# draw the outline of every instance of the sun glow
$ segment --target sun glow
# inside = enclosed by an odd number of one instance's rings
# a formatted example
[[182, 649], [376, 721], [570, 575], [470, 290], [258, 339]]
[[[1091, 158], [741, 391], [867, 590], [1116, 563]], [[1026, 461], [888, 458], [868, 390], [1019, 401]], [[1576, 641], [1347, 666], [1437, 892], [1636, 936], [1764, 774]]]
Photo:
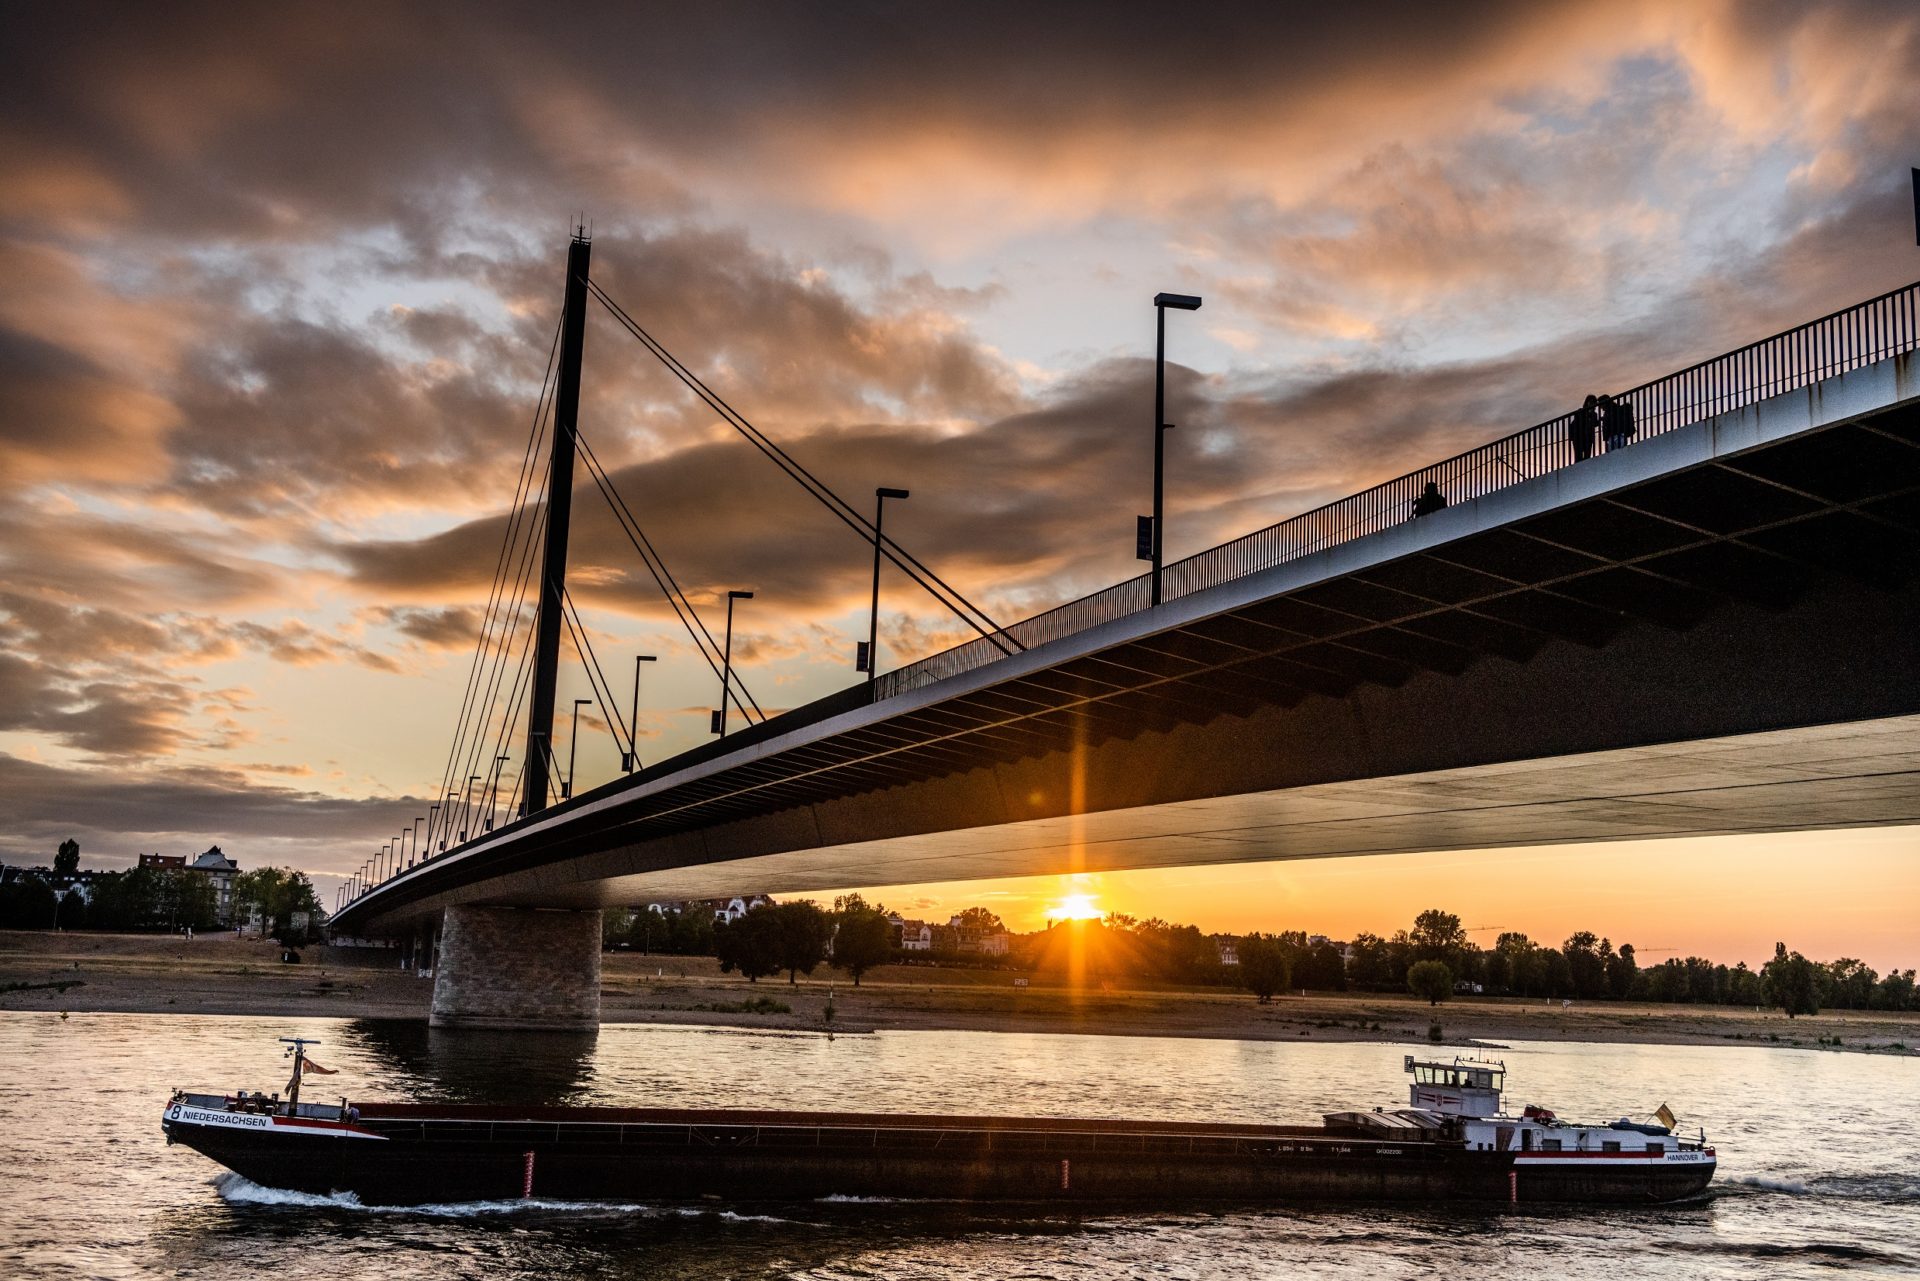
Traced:
[[1071, 893], [1062, 897], [1060, 901], [1046, 910], [1046, 918], [1054, 921], [1077, 920], [1102, 920], [1105, 914], [1097, 905], [1094, 895], [1087, 893]]

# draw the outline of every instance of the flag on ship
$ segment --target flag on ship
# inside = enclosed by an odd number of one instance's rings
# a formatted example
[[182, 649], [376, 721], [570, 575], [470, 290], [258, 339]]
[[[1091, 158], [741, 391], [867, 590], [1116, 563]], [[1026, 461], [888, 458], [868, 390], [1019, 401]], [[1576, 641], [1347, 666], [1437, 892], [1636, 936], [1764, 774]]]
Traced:
[[1671, 1130], [1676, 1123], [1676, 1118], [1667, 1105], [1663, 1102], [1654, 1114], [1655, 1118], [1663, 1125]]
[[302, 1062], [305, 1071], [325, 1075], [331, 1075], [338, 1074], [337, 1070], [325, 1068], [310, 1058], [303, 1055]]

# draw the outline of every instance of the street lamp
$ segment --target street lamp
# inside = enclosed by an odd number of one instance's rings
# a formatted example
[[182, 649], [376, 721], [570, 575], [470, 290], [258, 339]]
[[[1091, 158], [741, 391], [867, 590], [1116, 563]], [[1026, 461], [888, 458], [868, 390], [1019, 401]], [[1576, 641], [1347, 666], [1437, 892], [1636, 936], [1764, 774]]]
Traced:
[[579, 707], [593, 703], [593, 699], [577, 699], [573, 701], [572, 726], [570, 733], [569, 762], [567, 774], [563, 787], [562, 799], [570, 798], [572, 793], [577, 746], [578, 722]]
[[750, 591], [729, 590], [727, 600], [726, 639], [723, 654], [723, 666], [720, 708], [713, 714], [710, 730], [713, 734], [724, 736], [726, 729], [730, 684], [730, 656], [734, 601], [753, 599], [754, 593]]
[[1151, 605], [1157, 606], [1162, 600], [1161, 579], [1164, 541], [1164, 433], [1172, 425], [1165, 423], [1164, 402], [1165, 367], [1165, 312], [1167, 308], [1189, 311], [1198, 310], [1202, 304], [1201, 297], [1163, 292], [1155, 295], [1156, 323], [1156, 372], [1153, 501], [1153, 512], [1146, 527], [1137, 530], [1136, 556], [1151, 561]]
[[442, 805], [448, 815], [448, 823], [442, 825], [438, 848], [442, 851], [446, 850], [448, 831], [451, 827], [453, 822], [453, 801], [459, 794], [458, 790], [448, 792], [443, 800]]
[[474, 793], [473, 784], [484, 776], [468, 776], [462, 799], [462, 814], [461, 821], [462, 825], [459, 835], [459, 841], [464, 844], [467, 839], [471, 808], [474, 800]]
[[[435, 820], [440, 806], [437, 802], [429, 805], [429, 813], [426, 833], [430, 843], [433, 838]], [[444, 849], [444, 840], [439, 848]], [[428, 855], [431, 856], [431, 850]]]
[[882, 487], [876, 489], [876, 516], [874, 524], [874, 548], [869, 637], [863, 650], [857, 651], [855, 668], [866, 672], [869, 685], [875, 680], [877, 673], [877, 618], [878, 590], [883, 541], [882, 534], [885, 501], [890, 498], [905, 500], [910, 496], [908, 490]]
[[637, 766], [637, 721], [638, 695], [642, 663], [656, 661], [656, 656], [648, 655], [636, 655], [631, 711], [629, 726], [630, 730], [629, 750], [623, 753], [622, 772], [632, 772]]
[[413, 833], [410, 851], [409, 867], [410, 867], [419, 861], [419, 851], [420, 829], [424, 816], [417, 816], [413, 823]]
[[494, 828], [495, 800], [498, 785], [503, 775], [503, 765], [511, 758], [509, 754], [495, 756], [490, 784], [484, 828], [489, 832]]

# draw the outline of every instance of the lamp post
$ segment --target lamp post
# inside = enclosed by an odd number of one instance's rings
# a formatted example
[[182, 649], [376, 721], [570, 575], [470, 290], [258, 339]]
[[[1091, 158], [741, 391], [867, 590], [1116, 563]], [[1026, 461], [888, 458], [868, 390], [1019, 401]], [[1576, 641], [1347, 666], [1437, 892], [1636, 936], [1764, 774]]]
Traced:
[[630, 773], [637, 768], [637, 714], [641, 667], [643, 663], [656, 661], [656, 655], [635, 655], [635, 671], [629, 727], [630, 731], [629, 750], [623, 753], [622, 771]]
[[723, 652], [723, 665], [720, 707], [713, 717], [711, 732], [724, 737], [728, 716], [728, 706], [730, 686], [730, 668], [731, 634], [733, 621], [734, 601], [753, 599], [754, 593], [750, 591], [729, 590], [727, 600], [726, 640]]
[[563, 786], [562, 798], [571, 798], [573, 785], [577, 746], [578, 726], [578, 716], [580, 707], [592, 703], [593, 699], [577, 699], [573, 701], [572, 724], [570, 735], [568, 772]]
[[424, 816], [417, 816], [413, 823], [413, 832], [410, 850], [409, 866], [413, 865], [419, 861], [419, 852], [420, 830]]
[[442, 825], [438, 848], [441, 852], [446, 850], [448, 831], [451, 827], [453, 822], [453, 801], [460, 793], [455, 790], [447, 793], [442, 803], [443, 808], [448, 816], [448, 822]]
[[494, 760], [488, 796], [484, 829], [490, 831], [494, 828], [497, 787], [503, 775], [504, 764], [511, 759], [510, 754], [496, 755]]
[[874, 525], [874, 547], [869, 636], [864, 653], [857, 655], [857, 670], [862, 668], [859, 660], [863, 660], [869, 686], [875, 680], [877, 673], [877, 620], [878, 590], [883, 543], [882, 536], [885, 501], [890, 498], [904, 500], [910, 497], [909, 490], [881, 487], [876, 489], [876, 515]]
[[[431, 845], [433, 837], [435, 819], [440, 806], [437, 802], [429, 805], [429, 813], [426, 834]], [[444, 848], [443, 842], [440, 848]], [[429, 859], [432, 851], [429, 851]]]
[[480, 780], [483, 776], [468, 776], [462, 797], [461, 828], [459, 834], [459, 842], [463, 844], [467, 840], [472, 806], [475, 800], [473, 784]]
[[1157, 607], [1163, 597], [1161, 582], [1164, 540], [1164, 433], [1172, 425], [1165, 423], [1164, 402], [1165, 364], [1165, 312], [1167, 308], [1189, 311], [1198, 310], [1202, 304], [1201, 297], [1163, 292], [1155, 295], [1156, 323], [1156, 361], [1153, 508], [1150, 530], [1151, 590], [1150, 604]]

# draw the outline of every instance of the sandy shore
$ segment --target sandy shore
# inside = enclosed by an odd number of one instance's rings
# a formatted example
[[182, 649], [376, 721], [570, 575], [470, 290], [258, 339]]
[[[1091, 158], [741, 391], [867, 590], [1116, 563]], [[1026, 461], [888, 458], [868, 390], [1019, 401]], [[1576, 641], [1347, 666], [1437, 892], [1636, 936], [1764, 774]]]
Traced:
[[[1079, 992], [1036, 981], [1022, 989], [1009, 973], [897, 966], [871, 972], [858, 989], [839, 973], [822, 970], [792, 986], [782, 978], [753, 983], [719, 972], [712, 959], [618, 954], [604, 958], [603, 1021], [609, 1023], [691, 1023], [822, 1029], [831, 1000], [833, 1030], [932, 1029], [1203, 1037], [1223, 1039], [1424, 1040], [1435, 1023], [1450, 1045], [1528, 1040], [1779, 1046], [1920, 1054], [1920, 1014], [1836, 1011], [1790, 1020], [1776, 1011], [1597, 1003], [1562, 1009], [1559, 1002], [1472, 998], [1430, 1008], [1413, 998], [1364, 994], [1287, 996], [1265, 1006], [1237, 991], [1144, 986]], [[282, 964], [276, 945], [219, 934], [193, 940], [156, 936], [0, 932], [0, 1010], [419, 1018], [427, 1012], [432, 981], [399, 972], [396, 956], [323, 947], [304, 948], [302, 965]]]

